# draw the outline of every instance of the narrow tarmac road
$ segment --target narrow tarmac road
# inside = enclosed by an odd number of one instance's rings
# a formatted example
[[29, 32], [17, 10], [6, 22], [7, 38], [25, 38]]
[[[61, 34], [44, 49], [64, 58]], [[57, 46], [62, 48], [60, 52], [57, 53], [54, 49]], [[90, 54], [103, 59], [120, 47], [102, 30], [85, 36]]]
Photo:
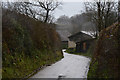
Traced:
[[67, 54], [69, 53], [64, 52], [66, 50], [63, 50], [64, 57], [64, 58], [54, 64], [52, 64], [52, 65], [45, 68], [39, 71], [38, 73], [31, 77], [32, 78], [57, 78], [61, 77], [66, 78], [87, 78], [87, 75], [89, 67], [90, 59], [83, 56], [76, 55], [72, 54]]

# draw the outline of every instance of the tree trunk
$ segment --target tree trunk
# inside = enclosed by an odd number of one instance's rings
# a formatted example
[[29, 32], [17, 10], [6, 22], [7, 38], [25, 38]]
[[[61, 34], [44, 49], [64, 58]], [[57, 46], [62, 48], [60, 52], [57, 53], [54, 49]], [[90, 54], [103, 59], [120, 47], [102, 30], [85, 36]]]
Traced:
[[118, 3], [118, 22], [120, 22], [120, 0]]
[[48, 19], [49, 15], [49, 10], [47, 10], [46, 16], [44, 22], [46, 23]]
[[97, 2], [98, 14], [98, 19], [97, 24], [98, 22], [98, 30], [99, 32], [103, 29], [102, 28], [101, 22], [102, 23], [101, 19], [102, 21], [101, 16], [101, 9], [100, 2]]

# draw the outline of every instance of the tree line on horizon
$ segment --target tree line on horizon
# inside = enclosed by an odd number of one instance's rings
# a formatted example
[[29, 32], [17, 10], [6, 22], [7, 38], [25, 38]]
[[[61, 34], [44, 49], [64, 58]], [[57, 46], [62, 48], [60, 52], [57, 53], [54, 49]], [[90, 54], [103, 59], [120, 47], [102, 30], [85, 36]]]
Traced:
[[90, 31], [94, 33], [90, 33], [95, 37], [97, 37], [98, 36], [100, 31], [106, 28], [114, 23], [118, 21], [118, 2], [112, 1], [111, 2], [107, 0], [103, 1], [98, 0], [100, 1], [88, 2], [84, 2], [85, 12], [81, 13], [83, 14], [78, 14], [71, 17], [66, 16], [68, 15], [63, 15], [58, 18], [56, 22], [58, 24], [57, 28], [60, 29], [65, 29], [69, 31], [70, 33], [75, 34], [76, 32], [83, 31], [87, 31], [91, 32]]

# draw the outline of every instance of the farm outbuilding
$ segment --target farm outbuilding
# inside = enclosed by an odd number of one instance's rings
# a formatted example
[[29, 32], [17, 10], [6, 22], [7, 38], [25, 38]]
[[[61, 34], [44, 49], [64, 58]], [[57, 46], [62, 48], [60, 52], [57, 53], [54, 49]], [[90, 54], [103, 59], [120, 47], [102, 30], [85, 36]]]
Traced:
[[79, 32], [73, 35], [69, 36], [69, 40], [75, 42], [76, 44], [76, 52], [86, 52], [87, 51], [94, 40], [95, 39], [91, 36], [82, 32]]

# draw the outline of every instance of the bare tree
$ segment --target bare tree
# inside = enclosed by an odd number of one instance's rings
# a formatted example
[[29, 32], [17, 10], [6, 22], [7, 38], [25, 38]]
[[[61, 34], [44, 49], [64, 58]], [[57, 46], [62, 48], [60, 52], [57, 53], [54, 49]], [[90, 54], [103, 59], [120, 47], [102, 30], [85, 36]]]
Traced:
[[42, 8], [45, 12], [44, 18], [45, 16], [44, 22], [46, 23], [48, 21], [49, 17], [50, 15], [51, 17], [50, 12], [53, 12], [60, 4], [61, 6], [61, 2], [59, 2], [56, 0], [41, 0], [37, 2], [39, 4], [32, 4], [34, 5]]
[[13, 11], [27, 15], [33, 18], [35, 18], [35, 16], [36, 12], [34, 11], [32, 5], [31, 7], [30, 2], [5, 2], [7, 3], [3, 3], [3, 7], [8, 9], [12, 11]]
[[54, 19], [53, 15], [51, 14], [60, 4], [61, 6], [61, 2], [59, 2], [56, 0], [39, 0], [33, 1], [35, 0], [30, 0], [29, 2], [29, 0], [26, 2], [9, 2], [5, 3], [5, 8], [9, 8], [7, 9], [18, 12], [29, 16], [35, 19], [41, 20], [42, 21], [46, 23], [46, 22], [51, 23], [52, 23], [52, 22]]
[[120, 1], [118, 1], [118, 22], [120, 22]]
[[110, 23], [113, 23], [115, 20], [116, 19], [118, 18], [113, 19], [112, 22], [111, 21], [111, 16], [115, 16], [116, 13], [117, 15], [117, 10], [116, 12], [117, 8], [117, 3], [113, 1], [107, 0], [103, 0], [105, 1], [97, 0], [99, 1], [90, 2], [86, 2], [85, 4], [86, 12], [92, 13], [93, 14], [92, 18], [93, 20], [96, 24], [98, 29], [98, 33], [99, 32], [110, 25], [112, 24]]

